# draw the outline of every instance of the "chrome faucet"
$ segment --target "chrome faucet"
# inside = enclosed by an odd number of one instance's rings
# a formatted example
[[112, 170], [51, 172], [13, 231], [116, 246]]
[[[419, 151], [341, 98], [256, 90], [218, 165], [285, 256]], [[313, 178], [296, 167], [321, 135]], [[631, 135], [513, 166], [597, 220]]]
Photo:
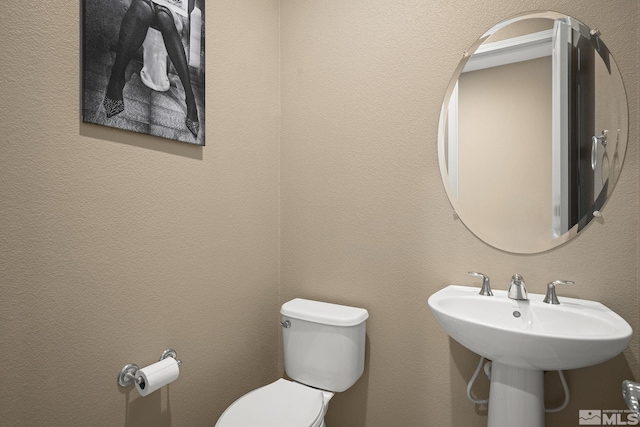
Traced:
[[528, 300], [528, 296], [525, 284], [523, 278], [518, 274], [514, 274], [511, 279], [508, 291], [508, 298], [516, 300], [524, 301]]
[[490, 284], [490, 278], [487, 276], [481, 273], [475, 272], [469, 272], [468, 274], [475, 277], [480, 277], [484, 280], [483, 281], [481, 289], [479, 293], [480, 295], [489, 296], [493, 296], [493, 295]]
[[556, 289], [555, 289], [557, 285], [573, 285], [574, 283], [573, 281], [563, 280], [558, 280], [548, 283], [546, 295], [542, 302], [556, 305], [560, 304], [556, 294]]

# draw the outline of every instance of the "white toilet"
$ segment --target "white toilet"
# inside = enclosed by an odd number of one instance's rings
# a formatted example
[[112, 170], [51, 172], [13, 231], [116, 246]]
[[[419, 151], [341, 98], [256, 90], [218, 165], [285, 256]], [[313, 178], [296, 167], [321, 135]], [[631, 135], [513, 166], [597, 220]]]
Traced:
[[[143, 43], [143, 67], [139, 74], [142, 81], [147, 87], [160, 92], [168, 91], [170, 87], [170, 82], [167, 73], [168, 56], [163, 37], [160, 31], [150, 27]], [[177, 31], [181, 34], [183, 27], [183, 23], [181, 18], [173, 11], [171, 12]]]
[[364, 369], [366, 320], [369, 314], [365, 309], [302, 299], [294, 299], [284, 304], [281, 309], [285, 371], [293, 381], [281, 379], [245, 394], [228, 407], [217, 422], [216, 427], [325, 427], [324, 419], [329, 401], [335, 393], [347, 390], [360, 378]]

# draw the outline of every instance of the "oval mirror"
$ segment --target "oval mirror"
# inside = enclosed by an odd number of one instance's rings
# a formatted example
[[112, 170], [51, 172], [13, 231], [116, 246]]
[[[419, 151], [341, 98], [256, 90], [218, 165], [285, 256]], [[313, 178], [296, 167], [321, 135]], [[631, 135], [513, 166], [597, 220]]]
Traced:
[[575, 237], [600, 213], [619, 176], [626, 149], [628, 126], [627, 100], [620, 72], [597, 30], [592, 30], [574, 18], [553, 12], [543, 12], [519, 16], [499, 23], [482, 36], [463, 57], [447, 90], [441, 111], [438, 139], [439, 162], [444, 186], [457, 215], [470, 231], [489, 245], [512, 253], [536, 253], [551, 249]]

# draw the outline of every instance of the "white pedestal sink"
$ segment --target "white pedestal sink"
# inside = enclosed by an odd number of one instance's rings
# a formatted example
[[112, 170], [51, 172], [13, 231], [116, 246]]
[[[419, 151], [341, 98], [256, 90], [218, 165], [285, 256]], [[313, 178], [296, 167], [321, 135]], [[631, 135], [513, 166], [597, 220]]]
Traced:
[[543, 295], [529, 294], [529, 301], [517, 301], [509, 299], [506, 291], [494, 290], [494, 296], [479, 296], [479, 288], [451, 285], [430, 296], [428, 303], [443, 329], [454, 339], [472, 351], [492, 361], [488, 419], [488, 427], [543, 427], [544, 423], [543, 371], [573, 369], [597, 364], [613, 358], [624, 350], [630, 339], [633, 330], [626, 321], [601, 303], [571, 298], [560, 298], [560, 306], [543, 303]]

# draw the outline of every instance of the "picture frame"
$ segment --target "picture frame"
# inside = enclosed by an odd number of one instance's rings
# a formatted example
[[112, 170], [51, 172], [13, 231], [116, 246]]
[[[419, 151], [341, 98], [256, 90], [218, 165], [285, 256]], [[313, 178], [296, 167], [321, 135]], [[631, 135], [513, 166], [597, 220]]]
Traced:
[[205, 0], [81, 0], [82, 19], [81, 32], [82, 65], [81, 114], [83, 122], [112, 127], [202, 146], [205, 142]]

